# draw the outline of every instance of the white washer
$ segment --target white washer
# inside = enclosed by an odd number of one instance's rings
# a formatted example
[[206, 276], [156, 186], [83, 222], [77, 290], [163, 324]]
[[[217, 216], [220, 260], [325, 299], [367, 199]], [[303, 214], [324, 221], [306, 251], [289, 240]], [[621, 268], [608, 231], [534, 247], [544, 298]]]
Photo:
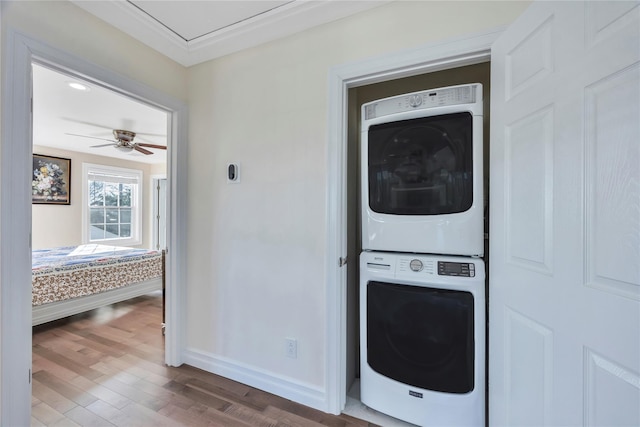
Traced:
[[362, 106], [361, 146], [362, 250], [372, 250], [474, 256], [482, 256], [484, 252], [483, 142], [483, 107], [482, 84], [476, 83], [411, 93], [367, 103]]
[[399, 419], [423, 426], [483, 426], [485, 422], [485, 277], [484, 261], [476, 258], [372, 252], [363, 252], [360, 259], [361, 401], [371, 408]]

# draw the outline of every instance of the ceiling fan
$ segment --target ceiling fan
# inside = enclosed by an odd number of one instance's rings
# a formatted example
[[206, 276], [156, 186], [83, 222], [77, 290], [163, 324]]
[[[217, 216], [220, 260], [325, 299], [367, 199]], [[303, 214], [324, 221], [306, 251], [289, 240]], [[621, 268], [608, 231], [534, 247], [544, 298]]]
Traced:
[[138, 142], [133, 142], [136, 135], [136, 133], [131, 131], [119, 129], [114, 129], [113, 133], [115, 141], [109, 139], [77, 134], [67, 133], [67, 135], [110, 141], [110, 144], [105, 144], [90, 146], [93, 148], [112, 146], [118, 150], [124, 152], [130, 152], [134, 150], [146, 155], [150, 155], [155, 153], [144, 148], [143, 147], [166, 150], [167, 146]]

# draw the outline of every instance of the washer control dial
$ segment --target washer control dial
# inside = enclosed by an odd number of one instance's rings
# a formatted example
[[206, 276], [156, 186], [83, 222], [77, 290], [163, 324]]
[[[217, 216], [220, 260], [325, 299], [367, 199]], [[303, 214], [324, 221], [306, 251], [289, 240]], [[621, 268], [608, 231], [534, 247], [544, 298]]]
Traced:
[[418, 259], [414, 259], [410, 261], [410, 267], [412, 271], [417, 272], [421, 271], [423, 268], [423, 262]]

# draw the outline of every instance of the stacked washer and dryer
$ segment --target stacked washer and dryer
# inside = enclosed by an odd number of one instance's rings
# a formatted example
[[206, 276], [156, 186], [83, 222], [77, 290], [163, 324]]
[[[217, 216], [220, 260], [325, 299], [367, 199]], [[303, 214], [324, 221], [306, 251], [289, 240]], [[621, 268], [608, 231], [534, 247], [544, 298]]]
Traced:
[[362, 252], [360, 260], [361, 401], [373, 409], [421, 426], [485, 425], [485, 289], [484, 246], [483, 143], [482, 84], [467, 84], [412, 93], [371, 102], [362, 106], [361, 168], [362, 174]]

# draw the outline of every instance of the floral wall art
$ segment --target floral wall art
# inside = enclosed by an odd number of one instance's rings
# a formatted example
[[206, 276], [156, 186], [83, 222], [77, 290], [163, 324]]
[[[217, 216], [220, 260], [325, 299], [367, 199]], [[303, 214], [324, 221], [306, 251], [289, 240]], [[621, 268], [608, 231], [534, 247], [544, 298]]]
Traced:
[[32, 181], [32, 203], [37, 204], [53, 204], [70, 205], [71, 159], [33, 154]]

